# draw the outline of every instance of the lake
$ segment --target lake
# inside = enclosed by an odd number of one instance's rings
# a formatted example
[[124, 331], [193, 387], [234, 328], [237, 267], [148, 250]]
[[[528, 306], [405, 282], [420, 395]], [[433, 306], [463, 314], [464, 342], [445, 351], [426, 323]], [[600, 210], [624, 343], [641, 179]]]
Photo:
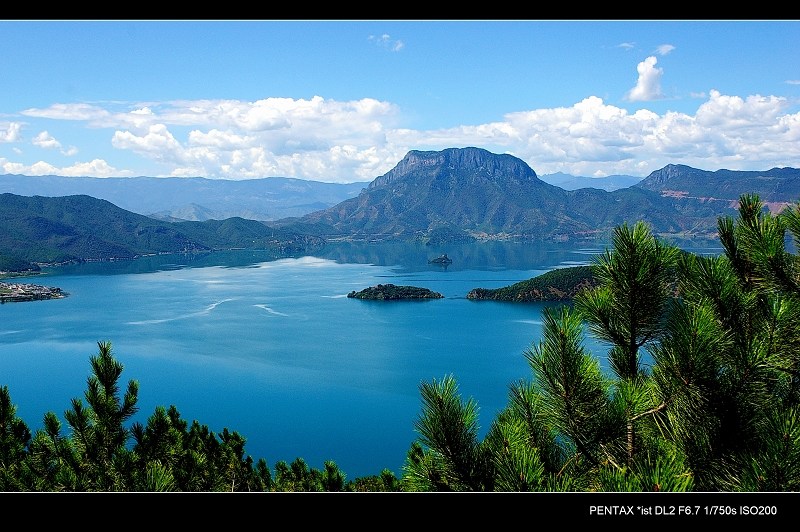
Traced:
[[[478, 402], [481, 439], [495, 416], [506, 404], [509, 384], [532, 376], [523, 352], [539, 341], [542, 309], [554, 303], [512, 303], [468, 300], [465, 295], [473, 288], [497, 288], [525, 280], [558, 267], [589, 263], [602, 248], [496, 242], [435, 247], [409, 244], [331, 244], [313, 256], [274, 259], [265, 252], [239, 251], [145, 257], [132, 261], [89, 263], [46, 269], [43, 274], [19, 281], [60, 287], [70, 295], [64, 299], [0, 304], [0, 385], [7, 385], [18, 414], [33, 431], [40, 429], [45, 412], [55, 412], [68, 431], [63, 414], [74, 398], [82, 398], [91, 371], [89, 357], [97, 353], [97, 341], [111, 341], [115, 357], [124, 365], [120, 387], [135, 379], [140, 384], [137, 420], [144, 423], [157, 407], [175, 405], [186, 421], [196, 420], [218, 434], [225, 427], [246, 437], [245, 452], [255, 459], [264, 458], [272, 469], [276, 462], [303, 458], [310, 467], [322, 469], [325, 460], [333, 460], [349, 479], [378, 474], [386, 467], [400, 477], [406, 453], [417, 436], [413, 425], [421, 411], [419, 384], [453, 374], [463, 398]], [[443, 299], [416, 301], [366, 301], [345, 297], [351, 291], [386, 283], [424, 287], [444, 294]], [[446, 252], [454, 263], [445, 267], [426, 262]], [[586, 346], [602, 358], [604, 347], [588, 338]]]

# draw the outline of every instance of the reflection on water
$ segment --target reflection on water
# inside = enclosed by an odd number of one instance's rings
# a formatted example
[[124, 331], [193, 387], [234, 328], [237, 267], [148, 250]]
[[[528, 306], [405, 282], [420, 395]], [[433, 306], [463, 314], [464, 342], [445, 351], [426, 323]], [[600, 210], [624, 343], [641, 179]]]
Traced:
[[[577, 250], [567, 245], [505, 242], [491, 241], [492, 242], [458, 243], [446, 245], [429, 246], [419, 243], [389, 243], [375, 244], [353, 243], [336, 243], [326, 246], [318, 255], [342, 263], [358, 263], [397, 267], [406, 272], [441, 270], [453, 271], [472, 270], [528, 270], [551, 269], [570, 261], [583, 264], [591, 260], [592, 256], [602, 250], [602, 247]], [[448, 265], [431, 264], [427, 261], [445, 254], [453, 261]]]
[[[490, 241], [429, 246], [421, 243], [388, 242], [382, 243], [347, 242], [331, 242], [321, 249], [308, 255], [344, 264], [360, 264], [393, 267], [399, 272], [484, 270], [549, 270], [555, 268], [590, 264], [595, 256], [610, 245], [604, 242], [578, 248], [570, 244], [526, 242]], [[227, 250], [188, 254], [181, 253], [145, 256], [136, 259], [107, 262], [89, 262], [42, 269], [44, 274], [49, 272], [71, 275], [100, 275], [131, 274], [216, 266], [228, 268], [240, 268], [286, 258], [300, 258], [302, 254], [282, 255], [270, 250]], [[723, 251], [717, 244], [688, 242], [677, 243], [682, 249], [704, 255], [717, 255]], [[454, 261], [449, 265], [432, 264], [427, 261], [446, 253]]]
[[202, 268], [216, 266], [235, 268], [249, 266], [290, 256], [280, 255], [268, 250], [231, 250], [194, 253], [177, 253], [142, 256], [133, 260], [106, 261], [71, 264], [49, 268], [43, 268], [43, 273], [55, 273], [69, 275], [108, 275], [149, 273], [160, 271], [180, 270], [186, 268]]

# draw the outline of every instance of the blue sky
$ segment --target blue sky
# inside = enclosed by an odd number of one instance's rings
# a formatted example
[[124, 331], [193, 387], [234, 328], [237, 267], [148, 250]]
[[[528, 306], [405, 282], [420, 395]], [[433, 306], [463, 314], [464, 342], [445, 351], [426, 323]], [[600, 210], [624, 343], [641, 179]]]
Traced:
[[513, 21], [377, 20], [72, 21], [2, 20], [0, 28], [0, 174], [120, 177], [145, 175], [245, 179], [280, 176], [331, 182], [368, 182], [392, 169], [409, 151], [474, 146], [521, 157], [539, 176], [557, 172], [596, 177], [618, 174], [644, 177], [668, 164], [684, 164], [706, 170], [757, 170], [800, 165], [800, 21], [538, 20]]

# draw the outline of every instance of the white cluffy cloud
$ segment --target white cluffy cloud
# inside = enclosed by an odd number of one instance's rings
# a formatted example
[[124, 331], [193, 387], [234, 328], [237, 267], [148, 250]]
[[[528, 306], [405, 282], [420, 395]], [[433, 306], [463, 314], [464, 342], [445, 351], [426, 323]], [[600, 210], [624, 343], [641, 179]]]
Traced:
[[[147, 118], [127, 129], [115, 131], [112, 140], [113, 146], [171, 166], [170, 175], [179, 176], [201, 175], [214, 177], [253, 178], [275, 175], [294, 177], [316, 176], [321, 180], [354, 181], [373, 179], [387, 162], [375, 155], [387, 147], [387, 135], [397, 113], [395, 106], [372, 99], [342, 102], [315, 97], [310, 100], [294, 100], [286, 98], [273, 98], [252, 102], [211, 100], [174, 102], [148, 114]], [[180, 141], [174, 131], [182, 127], [189, 128], [184, 139]], [[126, 116], [119, 116], [119, 126], [134, 125]], [[386, 157], [403, 157], [390, 150]]]
[[41, 131], [31, 142], [36, 146], [47, 149], [57, 149], [61, 148], [61, 144], [55, 139], [46, 131]]
[[72, 156], [76, 154], [78, 150], [74, 146], [67, 149], [63, 149], [61, 143], [53, 137], [46, 131], [42, 131], [33, 138], [32, 144], [41, 148], [48, 149], [58, 149], [64, 156]]
[[[155, 171], [145, 173], [119, 169], [102, 158], [58, 168], [43, 161], [27, 166], [0, 158], [0, 168], [9, 173], [40, 173], [105, 177], [113, 175], [194, 176], [231, 179], [283, 176], [334, 182], [368, 182], [392, 169], [411, 150], [438, 150], [454, 147], [475, 146], [520, 157], [539, 174], [563, 172], [575, 175], [599, 176], [615, 174], [643, 176], [674, 162], [704, 169], [762, 170], [778, 166], [800, 166], [800, 113], [789, 112], [795, 103], [778, 96], [729, 96], [712, 89], [689, 95], [701, 103], [694, 114], [670, 111], [660, 114], [642, 107], [634, 112], [609, 104], [597, 96], [589, 96], [571, 106], [520, 111], [506, 114], [500, 121], [432, 130], [403, 129], [400, 110], [395, 104], [370, 98], [342, 102], [315, 96], [309, 99], [269, 98], [253, 101], [227, 99], [95, 104], [55, 104], [46, 108], [25, 110], [21, 114], [34, 119], [82, 122], [92, 130], [111, 130], [108, 143], [120, 153], [147, 161]], [[645, 102], [662, 98], [660, 83], [663, 73], [654, 54], [638, 64], [638, 81], [626, 96], [629, 101]], [[0, 142], [20, 141], [20, 122], [0, 123]], [[63, 150], [60, 143], [44, 129], [33, 141], [37, 146]], [[674, 51], [673, 45], [659, 45], [656, 53], [663, 56]], [[387, 35], [373, 38], [381, 45], [392, 45], [392, 39]]]
[[17, 122], [5, 122], [7, 123], [0, 122], [0, 143], [7, 143], [18, 142], [21, 138], [21, 132], [22, 124]]
[[0, 158], [0, 172], [8, 174], [37, 175], [57, 175], [73, 177], [81, 177], [86, 176], [103, 178], [106, 177], [129, 177], [135, 175], [131, 172], [126, 170], [121, 170], [111, 167], [105, 160], [97, 159], [89, 162], [79, 163], [64, 167], [57, 167], [49, 163], [43, 161], [39, 161], [31, 165], [25, 165]]
[[657, 58], [654, 56], [650, 56], [638, 64], [637, 69], [639, 75], [635, 87], [630, 90], [626, 96], [629, 101], [650, 101], [663, 98], [660, 82], [663, 74], [663, 69], [656, 68]]

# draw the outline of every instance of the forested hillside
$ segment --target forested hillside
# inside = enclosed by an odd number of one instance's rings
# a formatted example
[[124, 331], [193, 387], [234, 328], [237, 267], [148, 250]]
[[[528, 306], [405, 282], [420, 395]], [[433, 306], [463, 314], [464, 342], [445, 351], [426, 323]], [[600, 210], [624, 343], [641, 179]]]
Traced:
[[211, 220], [204, 222], [167, 222], [126, 211], [106, 201], [83, 195], [62, 197], [22, 196], [6, 193], [0, 195], [0, 263], [11, 269], [37, 269], [37, 263], [56, 263], [85, 260], [109, 260], [128, 259], [147, 254], [186, 252], [192, 253], [234, 248], [274, 250], [278, 253], [291, 253], [316, 249], [324, 243], [320, 238], [295, 233], [287, 229], [274, 229], [258, 221], [235, 218], [221, 221]]
[[537, 301], [570, 301], [582, 290], [595, 287], [599, 282], [595, 276], [591, 266], [573, 266], [575, 267], [558, 268], [528, 280], [523, 281], [504, 287], [494, 289], [476, 288], [467, 293], [467, 299], [526, 302]]

